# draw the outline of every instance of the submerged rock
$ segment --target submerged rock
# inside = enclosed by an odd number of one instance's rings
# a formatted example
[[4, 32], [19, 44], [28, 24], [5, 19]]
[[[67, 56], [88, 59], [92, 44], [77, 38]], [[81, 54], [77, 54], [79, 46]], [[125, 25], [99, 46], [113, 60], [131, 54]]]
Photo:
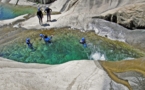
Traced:
[[129, 80], [128, 81], [132, 88], [132, 90], [144, 90], [145, 88], [144, 84], [145, 86], [145, 79], [144, 75], [138, 72], [132, 71], [127, 71], [129, 72], [118, 73], [114, 73], [120, 78], [125, 80]]

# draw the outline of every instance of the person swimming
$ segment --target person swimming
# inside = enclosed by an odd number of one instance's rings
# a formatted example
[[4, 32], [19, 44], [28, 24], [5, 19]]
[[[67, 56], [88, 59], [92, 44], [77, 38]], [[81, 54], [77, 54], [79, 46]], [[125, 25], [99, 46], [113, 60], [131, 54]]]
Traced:
[[44, 37], [44, 40], [47, 45], [48, 44], [52, 43], [52, 41], [51, 41], [53, 36], [52, 34], [49, 38], [46, 34]]
[[31, 42], [30, 43], [30, 38], [28, 38], [26, 39], [26, 43], [28, 47], [28, 48], [33, 49], [33, 46]]
[[41, 37], [40, 40], [44, 39], [44, 36], [46, 35], [43, 34], [38, 35]]
[[81, 40], [80, 39], [80, 44], [84, 45], [82, 46], [86, 48], [87, 47], [86, 40], [83, 36]]

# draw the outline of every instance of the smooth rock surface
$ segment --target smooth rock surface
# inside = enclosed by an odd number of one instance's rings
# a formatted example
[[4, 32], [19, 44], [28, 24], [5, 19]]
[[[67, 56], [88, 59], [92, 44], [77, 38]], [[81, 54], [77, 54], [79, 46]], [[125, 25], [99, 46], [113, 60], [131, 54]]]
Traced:
[[1, 66], [0, 71], [1, 76], [0, 79], [0, 89], [3, 90], [49, 90], [47, 89], [54, 90], [78, 90], [76, 89], [83, 90], [109, 90], [111, 87], [115, 89], [113, 90], [118, 90], [118, 88], [122, 88], [122, 90], [128, 90], [125, 86], [118, 84], [112, 81], [107, 74], [102, 68], [97, 61], [77, 61], [69, 62], [64, 64], [51, 66], [50, 65], [30, 64], [25, 64], [7, 60], [7, 59], [0, 58], [0, 63], [1, 61], [0, 68]]
[[[60, 65], [56, 65], [52, 66], [48, 65], [32, 64], [25, 64], [7, 60], [7, 59], [0, 58], [0, 75], [1, 73], [0, 82], [0, 90], [49, 90], [47, 89], [54, 90], [97, 90], [108, 90], [112, 88], [114, 89], [112, 90], [119, 90], [121, 87], [121, 90], [129, 90], [124, 86], [113, 82], [106, 72], [101, 68], [97, 61], [76, 61], [70, 62]], [[38, 18], [36, 16], [29, 19], [19, 24], [21, 27], [29, 29], [37, 29], [63, 27], [68, 27], [77, 28], [83, 31], [92, 30], [93, 30], [98, 34], [102, 36], [103, 36], [107, 35], [109, 39], [125, 41], [129, 43], [129, 44], [141, 46], [144, 48], [144, 37], [143, 37], [145, 33], [144, 31], [140, 32], [138, 30], [136, 35], [136, 31], [132, 32], [125, 28], [117, 24], [108, 22], [104, 20], [93, 18], [92, 17], [100, 15], [105, 12], [109, 10], [121, 7], [124, 7], [125, 5], [144, 2], [145, 0], [91, 0], [58, 0], [50, 6], [54, 11], [62, 12], [62, 14], [58, 15], [53, 15], [51, 20], [55, 22], [46, 22], [46, 17], [45, 15], [43, 19], [44, 21], [44, 25], [40, 26], [38, 22]], [[21, 1], [17, 4], [24, 5], [23, 1], [27, 1], [26, 0], [19, 0]], [[15, 4], [16, 0], [12, 0], [9, 2]], [[25, 6], [26, 5], [33, 5], [33, 3], [28, 3], [26, 2]], [[6, 22], [11, 24], [11, 21]], [[142, 33], [142, 36], [138, 36], [141, 35], [138, 33]], [[5, 2], [7, 1], [2, 0], [1, 1]]]

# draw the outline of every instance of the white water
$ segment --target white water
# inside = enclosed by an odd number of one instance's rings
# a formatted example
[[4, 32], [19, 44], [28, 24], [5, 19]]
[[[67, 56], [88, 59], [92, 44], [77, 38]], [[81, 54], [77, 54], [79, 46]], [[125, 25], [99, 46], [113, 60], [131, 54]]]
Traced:
[[125, 58], [124, 60], [132, 60], [136, 58], [127, 57], [129, 58]]
[[97, 60], [106, 60], [105, 55], [100, 53], [96, 51], [95, 53], [90, 55], [90, 59]]

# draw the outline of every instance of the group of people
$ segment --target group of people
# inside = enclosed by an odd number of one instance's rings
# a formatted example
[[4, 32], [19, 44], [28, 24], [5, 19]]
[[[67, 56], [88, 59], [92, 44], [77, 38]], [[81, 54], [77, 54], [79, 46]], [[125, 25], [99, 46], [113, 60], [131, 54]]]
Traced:
[[[52, 43], [52, 39], [53, 35], [52, 35], [48, 37], [47, 35], [42, 34], [38, 35], [40, 36], [40, 40], [44, 40], [45, 43], [48, 44]], [[28, 48], [33, 49], [34, 49], [32, 43], [30, 42], [30, 38], [28, 38], [26, 39], [26, 43], [28, 47]], [[80, 44], [82, 44], [85, 49], [87, 46], [86, 40], [83, 36], [83, 38], [81, 38], [80, 42], [79, 40]]]
[[[38, 35], [40, 36], [40, 40], [45, 40], [43, 41], [47, 44], [49, 44], [53, 42], [51, 41], [53, 36], [54, 35], [52, 35], [48, 37], [47, 35], [42, 34]], [[26, 39], [26, 43], [28, 47], [28, 48], [33, 49], [34, 49], [32, 43], [30, 42], [30, 38], [28, 38]]]
[[[39, 9], [38, 7], [37, 16], [39, 20], [39, 24], [42, 25], [43, 23], [43, 14], [40, 7]], [[51, 15], [52, 9], [51, 9], [48, 7], [46, 7], [44, 11], [46, 13], [47, 17], [47, 22], [50, 21], [51, 21]]]
[[[47, 35], [42, 34], [38, 35], [42, 38], [39, 39], [42, 40], [43, 39], [46, 44], [48, 44], [52, 43], [51, 38], [52, 40], [53, 35], [52, 35], [48, 37]], [[43, 23], [43, 14], [40, 7], [39, 9], [38, 7], [37, 16], [39, 20], [39, 24], [42, 25]], [[46, 7], [44, 11], [46, 13], [47, 17], [47, 22], [51, 21], [51, 15], [52, 9], [51, 9], [48, 7]], [[80, 44], [82, 44], [85, 49], [87, 47], [86, 40], [83, 36], [80, 41], [79, 40]], [[27, 46], [31, 49], [34, 49], [32, 43], [30, 42], [30, 38], [27, 38], [26, 41]]]
[[40, 35], [41, 38], [39, 39], [42, 40], [43, 39], [46, 44], [49, 44], [53, 42], [51, 41], [53, 36], [54, 35], [52, 35], [48, 37], [47, 35], [41, 34]]

